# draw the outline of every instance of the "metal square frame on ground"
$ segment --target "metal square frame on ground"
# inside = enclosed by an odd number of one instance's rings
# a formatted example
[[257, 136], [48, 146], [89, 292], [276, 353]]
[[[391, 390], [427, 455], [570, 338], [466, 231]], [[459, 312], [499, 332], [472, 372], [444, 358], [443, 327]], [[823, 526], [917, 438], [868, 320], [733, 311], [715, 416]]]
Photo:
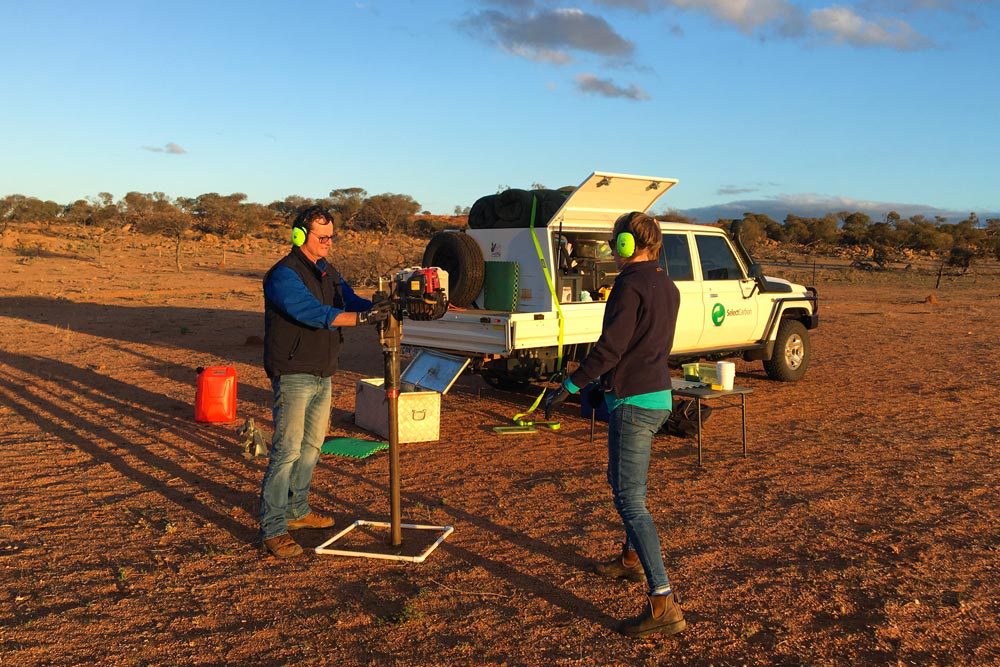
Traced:
[[336, 555], [352, 557], [360, 557], [409, 562], [422, 563], [455, 529], [451, 526], [439, 526], [419, 524], [400, 524], [401, 529], [442, 531], [441, 535], [421, 553], [415, 556], [407, 556], [374, 552], [330, 548], [326, 548], [359, 526], [371, 526], [387, 528], [391, 528], [391, 523], [382, 521], [371, 521], [359, 519], [332, 537], [315, 548], [315, 553], [319, 555]]

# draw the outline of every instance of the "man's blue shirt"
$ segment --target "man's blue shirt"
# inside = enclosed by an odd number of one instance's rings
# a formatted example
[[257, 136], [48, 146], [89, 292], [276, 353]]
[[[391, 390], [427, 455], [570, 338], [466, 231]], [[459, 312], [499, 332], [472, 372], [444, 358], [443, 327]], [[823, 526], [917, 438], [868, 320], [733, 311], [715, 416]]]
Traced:
[[[369, 309], [372, 305], [369, 300], [359, 297], [341, 277], [340, 286], [344, 300], [344, 309], [322, 304], [309, 290], [296, 272], [287, 266], [278, 266], [271, 273], [264, 286], [265, 297], [284, 313], [301, 324], [316, 329], [333, 329], [332, 322], [342, 312], [361, 312]], [[325, 273], [329, 264], [322, 258], [316, 262], [317, 269]]]

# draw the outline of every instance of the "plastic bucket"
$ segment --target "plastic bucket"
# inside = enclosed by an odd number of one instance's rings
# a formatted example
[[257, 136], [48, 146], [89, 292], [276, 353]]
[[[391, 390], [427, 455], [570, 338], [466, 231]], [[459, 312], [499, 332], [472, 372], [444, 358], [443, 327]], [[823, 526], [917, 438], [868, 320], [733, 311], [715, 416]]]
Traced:
[[729, 391], [733, 389], [735, 377], [735, 363], [723, 361], [717, 363], [716, 368], [717, 380], [717, 384], [720, 389]]

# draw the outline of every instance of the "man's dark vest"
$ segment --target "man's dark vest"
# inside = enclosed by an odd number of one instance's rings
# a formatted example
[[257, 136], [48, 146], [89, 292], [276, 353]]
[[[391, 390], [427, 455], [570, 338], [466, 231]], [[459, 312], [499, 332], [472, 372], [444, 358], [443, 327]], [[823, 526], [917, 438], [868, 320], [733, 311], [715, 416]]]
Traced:
[[[301, 373], [325, 377], [331, 376], [338, 369], [338, 360], [342, 336], [340, 329], [315, 329], [302, 324], [286, 315], [265, 297], [264, 367], [268, 377], [274, 378], [283, 375]], [[340, 275], [328, 264], [325, 272], [321, 272], [297, 247], [269, 270], [264, 279], [265, 284], [273, 271], [280, 266], [289, 267], [298, 274], [309, 291], [323, 304], [344, 309]]]

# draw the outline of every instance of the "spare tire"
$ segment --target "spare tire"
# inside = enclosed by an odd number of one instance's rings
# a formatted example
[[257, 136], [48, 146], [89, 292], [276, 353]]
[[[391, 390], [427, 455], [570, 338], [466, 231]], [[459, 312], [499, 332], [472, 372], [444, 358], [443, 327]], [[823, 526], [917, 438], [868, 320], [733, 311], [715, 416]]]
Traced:
[[449, 273], [449, 302], [461, 308], [470, 306], [483, 288], [484, 276], [484, 258], [477, 242], [465, 233], [444, 231], [436, 234], [430, 239], [424, 253], [422, 263], [424, 267], [440, 267]]

